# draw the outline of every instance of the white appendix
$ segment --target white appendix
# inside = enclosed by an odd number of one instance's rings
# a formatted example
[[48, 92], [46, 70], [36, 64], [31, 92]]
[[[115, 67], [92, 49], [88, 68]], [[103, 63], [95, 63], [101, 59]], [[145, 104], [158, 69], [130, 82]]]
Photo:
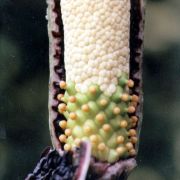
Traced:
[[61, 0], [61, 7], [64, 30], [64, 37], [65, 49], [64, 53], [66, 73], [66, 82], [71, 81], [75, 82], [77, 91], [86, 92], [89, 86], [94, 83], [99, 85], [101, 90], [107, 95], [111, 95], [115, 92], [118, 80], [122, 73], [126, 73], [129, 74], [129, 64], [130, 50], [129, 45], [130, 23], [130, 0]]

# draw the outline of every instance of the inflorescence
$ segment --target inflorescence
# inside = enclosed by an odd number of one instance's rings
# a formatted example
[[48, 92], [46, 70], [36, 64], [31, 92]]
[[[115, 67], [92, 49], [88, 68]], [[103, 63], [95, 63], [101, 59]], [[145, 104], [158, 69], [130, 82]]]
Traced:
[[81, 142], [86, 140], [91, 142], [92, 146], [92, 155], [96, 158], [102, 161], [107, 161], [111, 163], [123, 158], [136, 155], [135, 147], [138, 140], [137, 137], [136, 127], [137, 127], [138, 118], [135, 114], [136, 109], [139, 99], [138, 95], [130, 95], [129, 90], [131, 88], [134, 86], [134, 82], [128, 79], [127, 75], [123, 74], [118, 80], [118, 84], [115, 91], [112, 96], [108, 96], [103, 92], [101, 91], [99, 86], [95, 83], [90, 85], [86, 93], [77, 92], [75, 87], [75, 83], [71, 82], [60, 81], [60, 88], [65, 90], [65, 94], [58, 94], [57, 98], [59, 101], [58, 109], [59, 113], [64, 115], [65, 119], [60, 120], [59, 124], [60, 128], [65, 132], [59, 136], [60, 143], [64, 144], [64, 150], [67, 151], [73, 150], [74, 148], [79, 146]]

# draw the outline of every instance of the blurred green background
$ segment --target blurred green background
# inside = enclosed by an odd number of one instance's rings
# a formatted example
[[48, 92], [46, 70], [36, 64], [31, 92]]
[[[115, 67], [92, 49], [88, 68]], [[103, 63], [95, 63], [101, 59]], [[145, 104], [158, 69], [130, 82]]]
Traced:
[[[47, 106], [48, 98], [48, 41], [45, 16], [46, 12], [46, 5], [45, 0], [40, 0], [36, 1], [30, 0], [0, 0], [0, 180], [21, 180], [33, 169], [42, 151], [46, 146], [51, 145], [48, 128], [48, 110]], [[138, 159], [139, 165], [129, 178], [129, 180], [180, 180], [180, 108], [180, 39], [180, 0], [148, 0], [146, 7], [145, 55], [144, 60], [144, 115]]]

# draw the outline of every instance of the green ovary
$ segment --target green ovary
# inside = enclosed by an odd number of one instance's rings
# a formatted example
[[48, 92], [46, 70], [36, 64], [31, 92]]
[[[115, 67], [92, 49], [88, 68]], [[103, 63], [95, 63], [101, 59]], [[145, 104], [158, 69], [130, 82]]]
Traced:
[[133, 98], [129, 94], [129, 89], [127, 85], [128, 79], [127, 75], [123, 74], [119, 79], [119, 81], [115, 91], [112, 96], [108, 96], [104, 94], [96, 84], [91, 85], [86, 93], [77, 92], [75, 88], [75, 84], [71, 82], [66, 82], [66, 90], [64, 96], [60, 98], [67, 107], [60, 106], [62, 103], [59, 106], [59, 112], [63, 114], [66, 117], [67, 121], [65, 125], [60, 125], [64, 130], [65, 135], [67, 139], [60, 139], [60, 141], [65, 143], [64, 148], [66, 151], [71, 150], [79, 145], [81, 141], [87, 140], [91, 142], [92, 148], [92, 155], [96, 158], [101, 161], [107, 161], [111, 163], [115, 162], [120, 159], [135, 155], [136, 133], [135, 129], [136, 125], [134, 121], [133, 121], [136, 117], [132, 115], [137, 104], [137, 97]]

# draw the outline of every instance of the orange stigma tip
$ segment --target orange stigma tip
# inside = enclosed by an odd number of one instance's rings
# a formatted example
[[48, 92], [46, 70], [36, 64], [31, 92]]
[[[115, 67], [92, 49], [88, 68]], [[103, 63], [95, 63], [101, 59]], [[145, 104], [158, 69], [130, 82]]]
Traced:
[[71, 103], [75, 103], [76, 101], [76, 97], [75, 96], [71, 96], [70, 95], [69, 100]]
[[129, 132], [129, 136], [136, 136], [137, 134], [136, 130], [134, 129], [130, 129]]
[[97, 143], [98, 141], [98, 139], [96, 135], [92, 135], [91, 134], [90, 139], [92, 143]]
[[62, 112], [66, 111], [66, 104], [62, 103], [58, 105], [58, 109], [61, 113]]
[[122, 136], [118, 136], [117, 139], [117, 143], [120, 144], [124, 143], [125, 138]]
[[59, 126], [63, 129], [65, 129], [67, 125], [67, 121], [65, 120], [63, 120], [59, 122]]
[[131, 142], [127, 142], [129, 143], [126, 143], [126, 148], [129, 150], [133, 149], [133, 144]]
[[66, 141], [66, 137], [63, 133], [63, 135], [60, 135], [59, 138], [60, 142], [61, 142], [65, 143]]
[[125, 147], [118, 147], [116, 150], [116, 151], [119, 155], [123, 155], [124, 154], [126, 150]]
[[118, 115], [121, 111], [119, 107], [115, 107], [113, 110], [113, 113], [116, 115]]
[[120, 127], [122, 128], [126, 128], [128, 125], [127, 121], [125, 120], [124, 120], [120, 122]]
[[103, 126], [103, 130], [107, 132], [111, 130], [111, 126], [108, 124], [104, 124]]
[[63, 96], [65, 95], [62, 94], [58, 94], [57, 97], [58, 100], [61, 101]]
[[132, 95], [131, 100], [134, 102], [139, 102], [139, 97], [136, 95]]
[[66, 129], [65, 132], [65, 133], [66, 136], [70, 136], [71, 134], [71, 130], [70, 129]]
[[128, 113], [134, 113], [136, 110], [134, 106], [129, 106], [128, 109]]
[[66, 82], [64, 81], [60, 81], [59, 85], [61, 89], [65, 89], [66, 87]]
[[88, 112], [89, 110], [89, 106], [87, 104], [83, 104], [85, 105], [82, 105], [81, 109], [85, 112]]
[[127, 101], [129, 100], [129, 95], [127, 94], [122, 94], [121, 99], [121, 100], [126, 102]]
[[67, 144], [64, 145], [64, 150], [67, 151], [71, 150], [71, 145]]
[[69, 114], [69, 118], [73, 120], [75, 120], [77, 117], [76, 113], [72, 112]]
[[91, 128], [90, 126], [85, 126], [84, 129], [85, 134], [86, 133], [90, 133], [92, 129]]
[[131, 119], [133, 123], [136, 123], [138, 120], [137, 116], [132, 116]]
[[104, 119], [104, 115], [102, 114], [98, 114], [97, 113], [96, 118], [99, 123], [103, 123], [105, 118]]
[[106, 106], [108, 102], [106, 99], [102, 99], [101, 101], [100, 99], [100, 105], [102, 106]]
[[96, 92], [96, 87], [92, 86], [89, 88], [89, 92], [93, 94], [97, 93]]
[[100, 143], [98, 146], [98, 150], [102, 151], [105, 150], [106, 147], [104, 143]]
[[134, 88], [134, 81], [130, 79], [129, 79], [127, 83], [128, 87], [132, 88], [133, 86]]
[[137, 154], [135, 149], [131, 149], [129, 152], [130, 156], [135, 156]]
[[136, 144], [138, 140], [137, 137], [131, 137], [131, 142], [134, 144]]

